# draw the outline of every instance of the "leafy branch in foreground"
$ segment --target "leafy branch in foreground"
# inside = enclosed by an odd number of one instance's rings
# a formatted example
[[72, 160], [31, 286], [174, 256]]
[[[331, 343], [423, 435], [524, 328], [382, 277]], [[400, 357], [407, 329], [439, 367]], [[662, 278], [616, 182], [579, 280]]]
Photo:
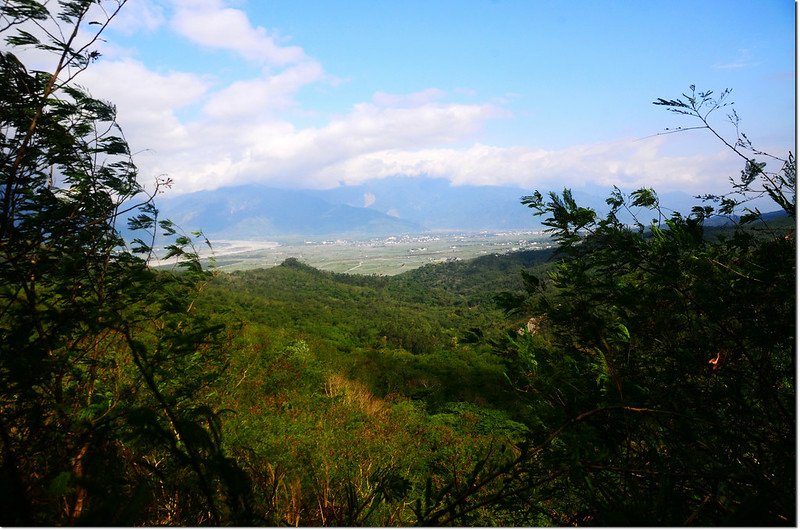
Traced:
[[[247, 512], [247, 482], [222, 449], [219, 418], [212, 405], [211, 386], [225, 365], [223, 327], [193, 309], [193, 301], [208, 274], [202, 269], [190, 238], [178, 237], [170, 251], [180, 259], [188, 274], [157, 272], [147, 266], [158, 224], [153, 195], [144, 192], [112, 104], [93, 98], [72, 81], [98, 57], [91, 47], [125, 2], [78, 0], [45, 3], [28, 0], [5, 1], [0, 11], [5, 40], [13, 47], [31, 47], [54, 54], [55, 64], [51, 72], [30, 72], [12, 51], [0, 52], [0, 350], [0, 447], [2, 462], [0, 505], [3, 525], [120, 524], [190, 524], [240, 522]], [[118, 227], [128, 214], [132, 217], [130, 228], [144, 233], [129, 251]]]
[[[642, 189], [626, 195], [616, 188], [607, 201], [611, 211], [603, 217], [576, 204], [569, 192], [531, 195], [522, 199], [537, 215], [548, 216], [543, 223], [559, 244], [562, 258], [547, 277], [528, 284], [539, 329], [498, 343], [498, 350], [507, 356], [512, 383], [534, 413], [531, 433], [546, 437], [560, 424], [539, 466], [565, 470], [557, 502], [548, 504], [565, 524], [648, 525], [710, 524], [793, 525], [795, 520], [795, 308], [795, 229], [784, 222], [769, 222], [755, 209], [730, 228], [711, 231], [702, 222], [716, 210], [697, 206], [689, 216], [664, 213], [653, 190]], [[794, 157], [790, 154], [777, 173], [770, 173], [744, 134], [738, 132], [738, 118], [733, 111], [730, 119], [737, 127], [737, 141], [722, 141], [745, 160], [745, 168], [730, 194], [705, 197], [717, 203], [717, 213], [730, 214], [741, 204], [766, 195], [793, 220], [796, 189]], [[723, 139], [709, 121], [711, 113], [727, 105], [728, 90], [717, 99], [693, 89], [681, 98], [656, 101], [674, 112], [700, 120], [700, 127]], [[620, 213], [637, 208], [652, 212], [652, 222], [622, 222]], [[657, 414], [626, 415], [626, 410], [655, 410]], [[767, 228], [756, 231], [754, 220]]]
[[[756, 148], [746, 134], [740, 130], [740, 118], [728, 100], [732, 89], [724, 89], [716, 99], [712, 91], [697, 91], [695, 85], [690, 85], [690, 92], [677, 99], [668, 99], [658, 98], [653, 104], [667, 107], [669, 111], [699, 120], [702, 125], [685, 128], [667, 129], [667, 133], [700, 129], [707, 130], [738, 156], [746, 162], [739, 179], [730, 178], [732, 191], [724, 195], [705, 195], [707, 200], [719, 203], [718, 214], [729, 215], [740, 205], [766, 195], [792, 217], [796, 216], [796, 161], [791, 151], [785, 159], [764, 152]], [[735, 130], [735, 140], [727, 139], [710, 121], [711, 113], [730, 106], [730, 112], [726, 115], [728, 120]], [[781, 168], [778, 172], [767, 170], [768, 162], [755, 160], [756, 155], [781, 163]], [[747, 211], [748, 215], [746, 221], [759, 217], [759, 211]]]

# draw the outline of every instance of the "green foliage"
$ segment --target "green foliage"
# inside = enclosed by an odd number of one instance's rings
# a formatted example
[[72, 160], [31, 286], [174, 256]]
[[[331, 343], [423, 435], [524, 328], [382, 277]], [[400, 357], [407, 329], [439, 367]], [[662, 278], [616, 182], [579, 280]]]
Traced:
[[[501, 326], [504, 314], [493, 309], [492, 293], [482, 292], [489, 277], [500, 287], [522, 285], [518, 278], [521, 265], [542, 261], [523, 253], [517, 256], [483, 258], [476, 264], [445, 264], [427, 269], [422, 276], [385, 278], [348, 276], [322, 272], [292, 259], [273, 269], [219, 275], [205, 290], [196, 307], [241, 321], [223, 388], [223, 406], [234, 411], [227, 416], [227, 448], [244, 465], [253, 480], [255, 509], [271, 524], [344, 525], [357, 524], [386, 525], [415, 524], [421, 521], [412, 508], [429, 483], [434, 490], [471, 477], [477, 463], [486, 460], [478, 475], [487, 477], [481, 492], [499, 487], [498, 466], [507, 466], [510, 453], [498, 450], [522, 439], [526, 426], [517, 420], [516, 400], [503, 373], [502, 361], [484, 344], [462, 344], [461, 339], [469, 328]], [[493, 508], [482, 508], [470, 516], [472, 522], [500, 521]], [[425, 351], [416, 351], [402, 341], [416, 333], [429, 344]], [[429, 507], [438, 510], [455, 498], [452, 489]], [[474, 272], [454, 278], [452, 267]], [[437, 290], [421, 302], [420, 293]]]
[[[540, 193], [523, 199], [539, 215], [550, 215], [546, 223], [559, 245], [563, 258], [536, 290], [535, 310], [544, 325], [540, 331], [496, 343], [497, 350], [507, 356], [512, 380], [533, 412], [532, 431], [549, 442], [538, 464], [565, 472], [558, 484], [566, 502], [551, 505], [562, 524], [793, 524], [795, 511], [795, 302], [792, 286], [796, 274], [794, 226], [771, 225], [756, 211], [733, 229], [709, 236], [702, 223], [715, 208], [696, 210], [691, 216], [663, 215], [656, 193], [646, 188], [626, 196], [616, 188], [607, 201], [612, 210], [603, 219], [575, 205], [568, 191], [547, 201]], [[715, 198], [721, 215], [761, 194], [771, 196], [787, 215], [794, 216], [794, 172], [791, 155], [778, 176], [765, 171], [766, 164], [747, 159], [735, 205], [727, 195]], [[711, 93], [693, 94], [685, 100], [658, 100], [677, 112], [698, 118], [715, 134], [708, 121], [708, 113], [725, 105], [711, 99]], [[642, 207], [654, 213], [652, 223], [622, 224], [618, 212]]]
[[[224, 330], [213, 318], [193, 311], [193, 300], [209, 277], [200, 267], [190, 239], [180, 236], [170, 248], [186, 270], [184, 274], [158, 273], [146, 266], [156, 229], [157, 210], [138, 182], [137, 173], [111, 104], [93, 98], [72, 81], [97, 55], [89, 48], [122, 5], [113, 5], [94, 33], [89, 32], [87, 18], [96, 1], [64, 1], [50, 5], [29, 1], [5, 2], [1, 12], [6, 43], [51, 52], [55, 63], [52, 72], [30, 72], [10, 50], [0, 53], [0, 318], [0, 444], [3, 455], [1, 480], [3, 524], [46, 525], [77, 524], [192, 524], [242, 521], [247, 511], [247, 480], [222, 449], [221, 426], [214, 405], [212, 386], [224, 366]], [[133, 216], [132, 228], [141, 233], [132, 252], [126, 248], [118, 228], [128, 214]], [[61, 31], [45, 31], [44, 24], [56, 25]]]
[[[724, 89], [716, 99], [712, 91], [697, 91], [695, 85], [690, 85], [689, 94], [682, 94], [681, 98], [668, 100], [659, 97], [653, 104], [664, 106], [673, 113], [688, 116], [700, 122], [700, 125], [686, 128], [667, 129], [667, 133], [678, 132], [694, 129], [706, 129], [738, 156], [745, 161], [745, 166], [738, 179], [730, 177], [731, 191], [724, 195], [708, 195], [703, 198], [718, 204], [718, 214], [729, 215], [740, 205], [766, 196], [793, 218], [796, 214], [796, 161], [791, 152], [785, 160], [756, 149], [746, 134], [739, 129], [740, 119], [729, 100], [731, 89]], [[731, 108], [726, 118], [734, 128], [735, 138], [729, 140], [721, 134], [711, 120], [711, 115], [722, 108]], [[780, 171], [769, 171], [767, 161], [781, 163]], [[749, 221], [759, 217], [759, 212], [745, 208]], [[755, 159], [760, 156], [762, 160]]]

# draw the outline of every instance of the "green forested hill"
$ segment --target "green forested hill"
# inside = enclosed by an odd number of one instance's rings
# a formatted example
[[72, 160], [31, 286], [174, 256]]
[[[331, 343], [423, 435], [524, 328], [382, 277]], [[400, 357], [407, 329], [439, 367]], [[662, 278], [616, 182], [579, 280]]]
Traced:
[[[249, 329], [258, 326], [315, 345], [315, 349], [331, 367], [356, 372], [367, 370], [366, 365], [360, 365], [356, 360], [366, 352], [373, 355], [399, 349], [421, 359], [429, 357], [448, 357], [485, 352], [463, 342], [472, 328], [497, 329], [501, 333], [509, 325], [503, 312], [498, 309], [493, 297], [511, 288], [523, 293], [520, 272], [524, 265], [540, 260], [528, 252], [481, 259], [473, 263], [452, 263], [427, 267], [394, 277], [360, 276], [323, 272], [291, 259], [278, 267], [219, 275], [207, 288], [199, 303], [206, 310], [225, 314], [233, 323], [242, 322]], [[375, 392], [386, 390], [386, 374], [375, 373]], [[486, 281], [491, 281], [492, 289], [487, 289]]]
[[[423, 276], [407, 278], [352, 276], [322, 272], [293, 260], [270, 269], [221, 274], [206, 289], [198, 304], [202, 310], [226, 315], [236, 333], [232, 341], [231, 363], [221, 387], [221, 405], [231, 410], [225, 421], [229, 450], [247, 463], [257, 480], [255, 487], [263, 513], [273, 522], [312, 524], [411, 524], [418, 519], [405, 500], [422, 495], [429, 479], [440, 485], [468, 473], [490, 448], [498, 449], [523, 436], [527, 429], [518, 416], [526, 414], [515, 406], [513, 390], [505, 373], [504, 361], [487, 346], [462, 341], [470, 328], [480, 327], [504, 332], [508, 324], [488, 300], [478, 306], [469, 300], [489, 276], [501, 288], [514, 283], [523, 264], [537, 260], [528, 255], [489, 258], [468, 266], [472, 275], [453, 271], [452, 264], [430, 267]], [[458, 279], [459, 290], [430, 286], [446, 278]], [[479, 521], [503, 523], [501, 513]], [[368, 503], [370, 508], [357, 511], [354, 502]], [[525, 521], [532, 524], [539, 520], [533, 515]]]
[[552, 249], [515, 252], [484, 256], [469, 260], [457, 261], [424, 266], [391, 278], [390, 288], [402, 296], [415, 296], [422, 300], [434, 300], [438, 293], [447, 293], [469, 303], [481, 303], [485, 306], [496, 295], [503, 292], [524, 292], [524, 283], [520, 271], [525, 269], [546, 267], [554, 255]]

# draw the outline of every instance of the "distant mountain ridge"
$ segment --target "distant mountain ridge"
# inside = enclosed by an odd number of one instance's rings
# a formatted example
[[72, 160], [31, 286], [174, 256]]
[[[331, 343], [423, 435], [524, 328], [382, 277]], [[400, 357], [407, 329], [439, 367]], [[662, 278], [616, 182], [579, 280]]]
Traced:
[[257, 239], [305, 236], [379, 236], [420, 233], [435, 230], [471, 231], [539, 228], [539, 223], [521, 203], [519, 198], [529, 192], [520, 188], [493, 186], [451, 186], [447, 180], [396, 177], [325, 190], [289, 190], [256, 185], [229, 187], [171, 197], [160, 197], [157, 203], [162, 217], [169, 218], [185, 230], [203, 230], [207, 235], [220, 239]]
[[390, 177], [368, 181], [361, 184], [311, 192], [331, 202], [364, 207], [418, 223], [428, 230], [492, 230], [534, 228], [539, 224], [531, 215], [530, 210], [520, 204], [520, 198], [531, 192], [521, 188], [505, 186], [452, 186], [447, 179], [436, 178]]
[[328, 202], [306, 191], [280, 189], [254, 185], [247, 185], [200, 192], [159, 199], [157, 205], [161, 211], [161, 216], [170, 219], [185, 230], [201, 230], [209, 236], [222, 239], [259, 239], [311, 235], [359, 235], [364, 234], [387, 235], [397, 233], [416, 233], [423, 229], [413, 222], [392, 217], [373, 210]]
[[[520, 203], [521, 198], [534, 190], [508, 186], [453, 186], [444, 178], [398, 177], [371, 180], [357, 185], [346, 185], [324, 190], [299, 190], [272, 188], [260, 185], [245, 185], [159, 198], [157, 204], [163, 218], [168, 218], [187, 231], [198, 230], [215, 239], [276, 240], [308, 236], [329, 237], [377, 237], [438, 231], [464, 231], [541, 229], [541, 219], [534, 217], [531, 211]], [[578, 204], [595, 209], [601, 216], [608, 208], [605, 199], [609, 192], [595, 185], [579, 189], [573, 188], [573, 195]], [[659, 195], [662, 206], [686, 213], [700, 201], [688, 193], [671, 192]], [[648, 223], [653, 214], [643, 209], [639, 214], [641, 222]]]

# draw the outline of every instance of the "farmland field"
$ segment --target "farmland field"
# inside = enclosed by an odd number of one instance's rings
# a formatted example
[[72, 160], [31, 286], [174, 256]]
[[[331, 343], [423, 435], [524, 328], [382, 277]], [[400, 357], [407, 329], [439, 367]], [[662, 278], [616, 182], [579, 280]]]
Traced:
[[541, 231], [506, 231], [502, 232], [462, 233], [434, 233], [408, 236], [396, 236], [363, 240], [351, 239], [313, 239], [282, 242], [254, 241], [212, 241], [217, 269], [227, 271], [274, 267], [289, 258], [295, 258], [318, 269], [341, 273], [393, 275], [431, 263], [468, 259], [490, 254], [496, 254], [547, 247], [550, 243]]

